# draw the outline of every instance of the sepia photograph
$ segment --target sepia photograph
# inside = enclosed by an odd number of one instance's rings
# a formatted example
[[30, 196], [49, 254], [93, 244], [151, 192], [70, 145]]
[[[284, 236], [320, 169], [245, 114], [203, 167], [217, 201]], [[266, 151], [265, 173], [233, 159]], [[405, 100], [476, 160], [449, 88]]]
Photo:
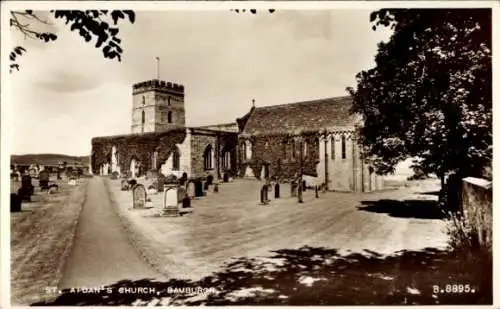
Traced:
[[364, 5], [335, 2], [301, 3], [266, 2], [186, 3], [120, 2], [104, 4], [88, 1], [69, 4], [2, 2], [2, 178], [10, 187], [10, 196], [2, 184], [2, 210], [2, 304], [12, 306], [452, 306], [493, 307], [493, 61], [494, 13], [499, 3], [485, 1], [467, 5], [441, 1], [432, 6], [409, 2], [375, 2]]

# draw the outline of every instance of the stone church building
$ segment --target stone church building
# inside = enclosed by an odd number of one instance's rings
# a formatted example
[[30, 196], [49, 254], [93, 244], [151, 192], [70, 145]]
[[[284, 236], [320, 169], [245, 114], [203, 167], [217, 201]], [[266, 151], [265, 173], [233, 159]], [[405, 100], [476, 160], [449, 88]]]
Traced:
[[382, 189], [382, 179], [360, 159], [360, 149], [356, 141], [355, 126], [361, 119], [349, 112], [351, 103], [349, 96], [262, 107], [252, 106], [249, 112], [232, 123], [208, 126], [190, 127], [185, 126], [185, 116], [184, 86], [155, 79], [133, 85], [132, 121], [130, 134], [92, 138], [91, 166], [93, 173], [104, 175], [114, 172], [132, 177], [138, 177], [150, 171], [158, 171], [165, 175], [173, 174], [179, 177], [185, 172], [189, 178], [206, 177], [210, 175], [219, 180], [226, 174], [232, 177], [245, 177], [261, 179], [275, 177], [287, 180], [302, 172], [308, 185], [327, 184], [328, 190], [366, 192]]

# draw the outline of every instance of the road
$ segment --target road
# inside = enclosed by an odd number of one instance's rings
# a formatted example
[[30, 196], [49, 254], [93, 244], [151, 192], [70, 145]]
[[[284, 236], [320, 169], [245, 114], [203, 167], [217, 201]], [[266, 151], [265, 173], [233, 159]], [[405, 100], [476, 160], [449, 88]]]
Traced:
[[64, 268], [63, 277], [58, 287], [62, 289], [75, 287], [97, 287], [115, 283], [121, 280], [152, 279], [161, 279], [161, 277], [152, 270], [146, 262], [142, 260], [136, 250], [130, 243], [118, 217], [114, 210], [109, 198], [107, 190], [101, 178], [94, 178], [89, 180], [86, 199], [79, 220], [72, 250]]

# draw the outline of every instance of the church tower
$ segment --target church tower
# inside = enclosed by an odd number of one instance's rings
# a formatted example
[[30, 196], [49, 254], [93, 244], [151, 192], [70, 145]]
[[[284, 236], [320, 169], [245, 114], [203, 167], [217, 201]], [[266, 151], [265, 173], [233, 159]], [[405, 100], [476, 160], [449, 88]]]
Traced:
[[158, 79], [138, 83], [133, 85], [133, 99], [132, 116], [131, 133], [141, 133], [165, 131], [174, 128], [185, 127], [184, 90], [183, 85], [163, 81]]

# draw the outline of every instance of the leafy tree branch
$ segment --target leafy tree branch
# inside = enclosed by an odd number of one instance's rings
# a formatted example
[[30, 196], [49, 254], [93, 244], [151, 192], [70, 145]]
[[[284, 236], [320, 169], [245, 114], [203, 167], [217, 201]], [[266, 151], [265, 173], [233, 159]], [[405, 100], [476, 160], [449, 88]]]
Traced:
[[[96, 39], [95, 47], [102, 50], [104, 58], [116, 59], [120, 62], [123, 51], [120, 45], [122, 40], [118, 37], [119, 30], [118, 23], [122, 20], [128, 20], [132, 25], [135, 21], [135, 15], [134, 11], [128, 10], [115, 10], [111, 11], [105, 10], [90, 10], [82, 11], [74, 10], [70, 11], [58, 10], [50, 10], [49, 15], [53, 18], [62, 20], [69, 26], [70, 31], [77, 32], [86, 42], [90, 42], [94, 39]], [[30, 39], [41, 40], [47, 43], [53, 41], [57, 40], [57, 34], [50, 32], [43, 32], [35, 29], [40, 25], [51, 25], [51, 23], [39, 17], [36, 13], [30, 10], [24, 11], [11, 11], [10, 20], [10, 26], [11, 30], [19, 32], [23, 34], [25, 39]], [[18, 56], [20, 56], [27, 51], [23, 46], [15, 46], [10, 55], [10, 71], [19, 70], [19, 65], [16, 61]]]

